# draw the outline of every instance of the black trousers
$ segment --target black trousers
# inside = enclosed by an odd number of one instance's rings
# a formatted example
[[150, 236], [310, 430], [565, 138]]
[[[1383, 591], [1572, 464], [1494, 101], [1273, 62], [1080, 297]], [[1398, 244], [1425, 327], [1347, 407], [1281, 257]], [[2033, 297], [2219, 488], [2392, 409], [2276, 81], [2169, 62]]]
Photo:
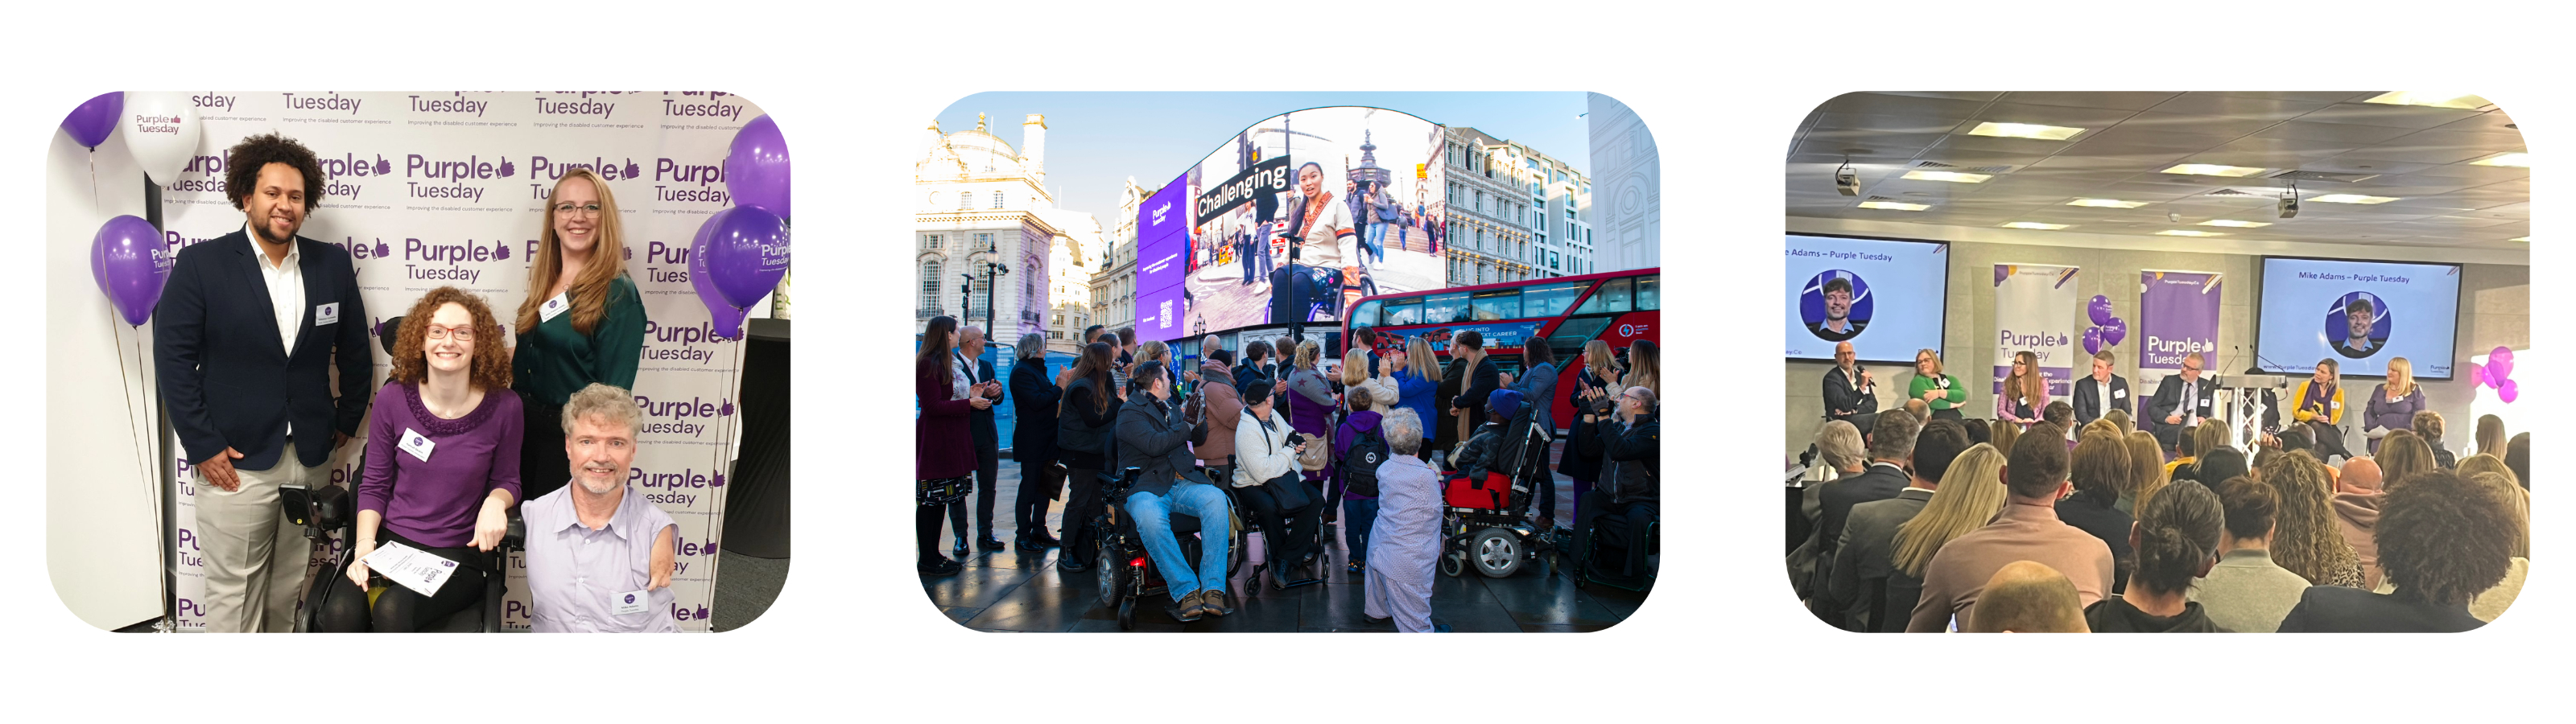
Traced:
[[1100, 470], [1074, 468], [1067, 472], [1068, 495], [1064, 512], [1064, 532], [1061, 555], [1087, 565], [1096, 563], [1101, 530], [1093, 523], [1105, 510], [1100, 480]]
[[[1020, 482], [1015, 498], [1013, 511], [1017, 539], [1026, 540], [1038, 535], [1052, 536], [1046, 529], [1045, 519], [1051, 502], [1061, 490], [1064, 475], [1056, 465], [1051, 463], [1036, 465], [1022, 464]], [[1079, 521], [1067, 519], [1067, 528], [1078, 525]]]
[[[984, 539], [992, 539], [992, 528], [995, 516], [994, 508], [997, 494], [998, 452], [996, 448], [979, 444], [976, 452], [977, 458], [976, 479], [977, 489], [975, 493], [977, 517], [975, 530]], [[951, 526], [961, 539], [967, 535], [965, 500], [961, 499], [949, 504], [948, 511]]]
[[1964, 416], [1956, 407], [1951, 408], [1934, 410], [1931, 413], [1932, 419], [1949, 420], [1959, 422], [1965, 422]]
[[940, 552], [938, 541], [941, 531], [943, 510], [946, 506], [939, 504], [917, 504], [916, 517], [917, 562], [925, 564], [946, 559]]
[[565, 486], [569, 480], [569, 466], [562, 430], [560, 401], [544, 401], [531, 394], [521, 393], [525, 418], [520, 456], [523, 501], [535, 499]]
[[429, 548], [395, 536], [388, 531], [380, 531], [380, 537], [387, 541], [401, 540], [404, 544], [460, 563], [456, 572], [441, 586], [435, 596], [424, 596], [399, 584], [377, 578], [372, 585], [383, 588], [371, 607], [366, 593], [347, 577], [347, 565], [320, 574], [330, 577], [331, 592], [321, 606], [316, 627], [321, 632], [350, 633], [360, 632], [395, 633], [414, 632], [441, 619], [473, 607], [483, 600], [489, 573], [476, 566], [488, 554], [468, 547]]
[[[1613, 503], [1608, 495], [1597, 489], [1585, 493], [1581, 506], [1577, 540], [1590, 548], [1578, 552], [1578, 558], [1586, 565], [1619, 572], [1622, 576], [1634, 576], [1643, 569], [1647, 552], [1645, 533], [1649, 524], [1659, 519], [1659, 505], [1654, 502]], [[1605, 565], [1604, 558], [1615, 555]]]
[[[1294, 472], [1287, 476], [1261, 485], [1234, 489], [1238, 499], [1263, 529], [1266, 546], [1270, 552], [1269, 561], [1274, 564], [1295, 563], [1311, 551], [1320, 523], [1322, 505], [1313, 487]], [[1286, 486], [1296, 486], [1296, 490], [1287, 490]]]

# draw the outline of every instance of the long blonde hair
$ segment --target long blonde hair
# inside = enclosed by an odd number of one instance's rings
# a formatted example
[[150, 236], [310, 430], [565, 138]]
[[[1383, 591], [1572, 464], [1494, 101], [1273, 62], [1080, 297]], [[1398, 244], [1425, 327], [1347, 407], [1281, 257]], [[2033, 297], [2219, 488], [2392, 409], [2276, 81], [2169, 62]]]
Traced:
[[2169, 482], [2163, 458], [2161, 445], [2152, 433], [2143, 430], [2127, 432], [2123, 439], [2129, 449], [2134, 493], [2132, 497], [2131, 512], [2139, 509], [2145, 501]]
[[2500, 458], [2504, 455], [2508, 444], [2508, 438], [2502, 419], [2494, 414], [2481, 415], [2476, 422], [2474, 436], [2477, 453], [2494, 455]]
[[2358, 556], [2344, 539], [2332, 502], [2333, 493], [2325, 465], [2302, 451], [2273, 455], [2261, 468], [2256, 481], [2271, 486], [2281, 500], [2275, 515], [2275, 536], [2270, 546], [2272, 560], [2278, 565], [2317, 585], [2338, 585], [2334, 579], [2338, 571], [2358, 570]]
[[1914, 578], [1922, 577], [1934, 556], [1943, 545], [1959, 536], [1988, 524], [2000, 513], [2007, 499], [2007, 491], [2001, 477], [2006, 458], [1992, 444], [1980, 443], [1969, 448], [1954, 459], [1930, 500], [1918, 515], [1900, 526], [1897, 532], [1892, 557], [1895, 569]]
[[1616, 360], [1608, 341], [1596, 339], [1587, 342], [1584, 349], [1582, 365], [1596, 377], [1605, 382], [1614, 382], [1619, 375]]
[[1303, 370], [1315, 370], [1321, 351], [1321, 345], [1314, 341], [1306, 341], [1297, 346], [1294, 361], [1294, 367]]
[[1368, 354], [1365, 348], [1353, 347], [1343, 355], [1341, 374], [1342, 382], [1345, 386], [1359, 385], [1368, 379]]
[[1416, 335], [1408, 338], [1405, 355], [1410, 373], [1418, 378], [1437, 381], [1442, 377], [1438, 359], [1426, 336]]
[[606, 312], [612, 281], [625, 274], [625, 251], [620, 214], [609, 185], [589, 168], [575, 167], [565, 173], [548, 195], [538, 250], [531, 262], [527, 297], [517, 311], [515, 328], [523, 334], [539, 325], [540, 311], [562, 270], [562, 245], [554, 226], [554, 206], [564, 184], [576, 179], [588, 180], [597, 195], [602, 209], [594, 230], [595, 241], [587, 264], [567, 288], [572, 325], [579, 334], [590, 335]]
[[2387, 367], [2387, 380], [2386, 387], [2388, 391], [2402, 397], [2413, 394], [2416, 389], [2416, 384], [2412, 374], [2411, 361], [2404, 357], [2396, 357], [2389, 360]]
[[2022, 365], [2022, 372], [2016, 373], [2009, 372], [2003, 388], [2006, 394], [2035, 401], [2044, 394], [2045, 380], [2037, 366], [2035, 354], [2026, 350], [2015, 353], [2014, 360]]
[[1659, 345], [1649, 340], [1633, 340], [1629, 349], [1629, 371], [1620, 381], [1621, 388], [1646, 387], [1660, 396], [1662, 392], [1659, 385]]

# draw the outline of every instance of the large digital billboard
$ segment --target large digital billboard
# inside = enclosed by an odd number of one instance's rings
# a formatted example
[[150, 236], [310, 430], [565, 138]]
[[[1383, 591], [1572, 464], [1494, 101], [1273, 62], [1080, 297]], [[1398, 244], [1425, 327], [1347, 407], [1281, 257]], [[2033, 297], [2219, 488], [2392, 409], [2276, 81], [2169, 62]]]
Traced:
[[1139, 209], [1135, 328], [1141, 340], [1170, 340], [1186, 335], [1186, 302], [1183, 283], [1189, 272], [1189, 217], [1185, 176], [1175, 180], [1147, 199]]
[[[1365, 107], [1330, 107], [1296, 111], [1253, 123], [1139, 208], [1139, 339], [1170, 339], [1266, 323], [1336, 321], [1361, 296], [1438, 288], [1446, 284], [1433, 230], [1444, 211], [1441, 126], [1403, 112]], [[1188, 244], [1176, 267], [1183, 277], [1177, 296], [1156, 288], [1148, 267], [1163, 257], [1152, 234], [1158, 213], [1166, 224], [1186, 221]], [[1161, 314], [1171, 295], [1180, 297], [1181, 323], [1164, 327]], [[1167, 199], [1185, 199], [1185, 207], [1163, 211]]]

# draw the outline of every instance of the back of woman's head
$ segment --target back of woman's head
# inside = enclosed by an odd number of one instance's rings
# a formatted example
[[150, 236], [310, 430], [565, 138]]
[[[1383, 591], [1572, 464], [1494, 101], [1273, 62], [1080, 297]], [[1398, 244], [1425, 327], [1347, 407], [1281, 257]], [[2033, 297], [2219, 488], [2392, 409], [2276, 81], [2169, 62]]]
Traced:
[[1554, 352], [1546, 342], [1546, 338], [1537, 338], [1525, 344], [1523, 348], [1523, 368], [1532, 370], [1542, 364], [1551, 365], [1555, 363]]
[[2229, 535], [2241, 540], [2261, 539], [2270, 536], [2274, 528], [2280, 501], [2278, 493], [2270, 486], [2240, 475], [2222, 482], [2218, 493], [2225, 511], [2225, 526]]
[[2077, 490], [2107, 501], [2133, 489], [2131, 478], [2133, 474], [2126, 443], [2115, 433], [2100, 429], [2093, 429], [2081, 434], [2071, 455], [2070, 476]]
[[2464, 470], [2459, 472], [2498, 497], [2513, 513], [2518, 523], [2515, 529], [2519, 534], [2515, 541], [2513, 556], [2527, 559], [2530, 555], [2529, 542], [2529, 494], [2509, 478], [2507, 473], [2491, 472], [2470, 473]]
[[2374, 457], [2382, 469], [2384, 481], [2392, 487], [2414, 474], [2438, 468], [2438, 461], [2427, 444], [2411, 430], [2400, 429], [2389, 432], [2382, 440]]
[[2220, 499], [2197, 481], [2179, 481], [2168, 486], [2138, 511], [2137, 568], [2129, 580], [2131, 586], [2159, 593], [2181, 592], [2214, 560], [2226, 517]]
[[2276, 535], [2270, 548], [2275, 564], [2319, 585], [2330, 585], [2337, 575], [2357, 568], [2359, 558], [2342, 536], [2332, 502], [2333, 491], [2327, 467], [2302, 451], [2273, 456], [2254, 478], [2273, 491], [2277, 504], [2274, 515]]
[[1900, 526], [1891, 558], [1897, 570], [1919, 578], [1942, 545], [1993, 520], [2008, 498], [2001, 474], [2005, 465], [2005, 455], [1989, 444], [1976, 444], [1956, 456], [1940, 479], [1934, 495], [1919, 514]]
[[2167, 482], [2161, 446], [2152, 433], [2144, 431], [2131, 431], [2124, 436], [2124, 442], [2129, 452], [2132, 471], [2131, 485], [2134, 492], [2133, 509], [2136, 504], [2144, 502]]
[[1629, 371], [1620, 381], [1620, 387], [1646, 387], [1661, 394], [1659, 379], [1660, 359], [1659, 347], [1654, 341], [1639, 339], [1631, 342], [1629, 349]]
[[1834, 420], [1825, 422], [1816, 435], [1814, 442], [1827, 465], [1837, 471], [1859, 466], [1865, 462], [1866, 450], [1856, 427], [1847, 421]]
[[2499, 495], [2448, 470], [2433, 469], [2392, 483], [2381, 507], [2381, 516], [2373, 531], [2380, 565], [2400, 597], [2445, 606], [2461, 606], [2508, 575], [2520, 532], [2512, 510]]
[[1369, 367], [1366, 348], [1355, 346], [1343, 356], [1340, 373], [1344, 385], [1357, 385], [1367, 380]]
[[2243, 453], [2227, 447], [2221, 447], [2215, 450], [2202, 453], [2194, 464], [2193, 479], [2201, 481], [2206, 485], [2208, 481], [2222, 481], [2229, 478], [2246, 474], [2250, 469]]
[[2480, 416], [2477, 421], [2474, 442], [2477, 446], [2477, 453], [2493, 453], [2503, 450], [2509, 445], [2504, 424], [2500, 417], [2489, 414]]
[[1990, 442], [2000, 451], [2008, 452], [2013, 449], [2022, 433], [2021, 429], [2017, 424], [1999, 419], [1993, 422], [1990, 431]]
[[2430, 445], [2438, 446], [2445, 435], [2446, 428], [2444, 419], [2440, 413], [2430, 410], [2420, 410], [2413, 415], [2410, 421], [2410, 429], [2424, 439]]
[[[2205, 457], [2215, 451], [2232, 449], [2228, 427], [2222, 424], [2215, 424], [2215, 420], [2199, 426], [2194, 430], [2195, 440], [2194, 450], [2197, 456]], [[2204, 477], [2203, 480], [2211, 480]]]
[[2464, 476], [2472, 476], [2482, 473], [2493, 473], [2502, 476], [2509, 482], [2513, 482], [2519, 487], [2513, 471], [2500, 457], [2483, 453], [2460, 458], [2457, 463], [2455, 471]]
[[[1418, 378], [1436, 380], [1442, 376], [1437, 357], [1426, 335], [1416, 335], [1407, 340], [1405, 355], [1407, 359], [1408, 373]], [[1606, 344], [1596, 339], [1595, 344]]]
[[1294, 360], [1294, 365], [1297, 369], [1308, 370], [1315, 369], [1321, 353], [1321, 345], [1313, 341], [1308, 341], [1297, 345]]
[[2517, 484], [2527, 491], [2531, 487], [2530, 474], [2529, 432], [2513, 435], [2507, 446], [2507, 451], [2504, 459], [2508, 466], [2515, 474]]
[[2134, 421], [2126, 410], [2114, 409], [2104, 414], [2101, 419], [2111, 421], [2119, 430], [2120, 434], [2125, 435], [2135, 430]]
[[1093, 342], [1085, 347], [1081, 355], [1073, 364], [1074, 377], [1066, 382], [1065, 387], [1068, 391], [1076, 380], [1091, 380], [1091, 397], [1096, 412], [1105, 412], [1111, 399], [1119, 395], [1119, 391], [1113, 389], [1112, 370], [1115, 366], [1114, 356], [1116, 347], [1108, 342]]

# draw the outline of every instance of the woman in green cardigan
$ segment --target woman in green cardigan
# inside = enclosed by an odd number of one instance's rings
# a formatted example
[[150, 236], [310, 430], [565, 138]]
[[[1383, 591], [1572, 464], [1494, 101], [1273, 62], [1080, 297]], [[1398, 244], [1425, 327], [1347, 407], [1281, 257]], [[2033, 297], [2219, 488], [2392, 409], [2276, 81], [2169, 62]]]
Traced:
[[531, 501], [564, 486], [570, 477], [563, 443], [561, 408], [573, 393], [594, 382], [633, 391], [645, 326], [645, 310], [634, 281], [625, 272], [620, 217], [608, 185], [587, 167], [566, 171], [549, 196], [549, 219], [531, 263], [527, 297], [517, 313], [518, 342], [512, 353], [513, 379], [527, 417], [521, 465], [523, 491]]
[[1942, 364], [1935, 350], [1922, 348], [1916, 356], [1916, 374], [1909, 383], [1909, 398], [1924, 400], [1932, 411], [1932, 417], [1936, 419], [1963, 420], [1963, 415], [1957, 409], [1967, 398], [1966, 387], [1955, 377], [1944, 374]]

